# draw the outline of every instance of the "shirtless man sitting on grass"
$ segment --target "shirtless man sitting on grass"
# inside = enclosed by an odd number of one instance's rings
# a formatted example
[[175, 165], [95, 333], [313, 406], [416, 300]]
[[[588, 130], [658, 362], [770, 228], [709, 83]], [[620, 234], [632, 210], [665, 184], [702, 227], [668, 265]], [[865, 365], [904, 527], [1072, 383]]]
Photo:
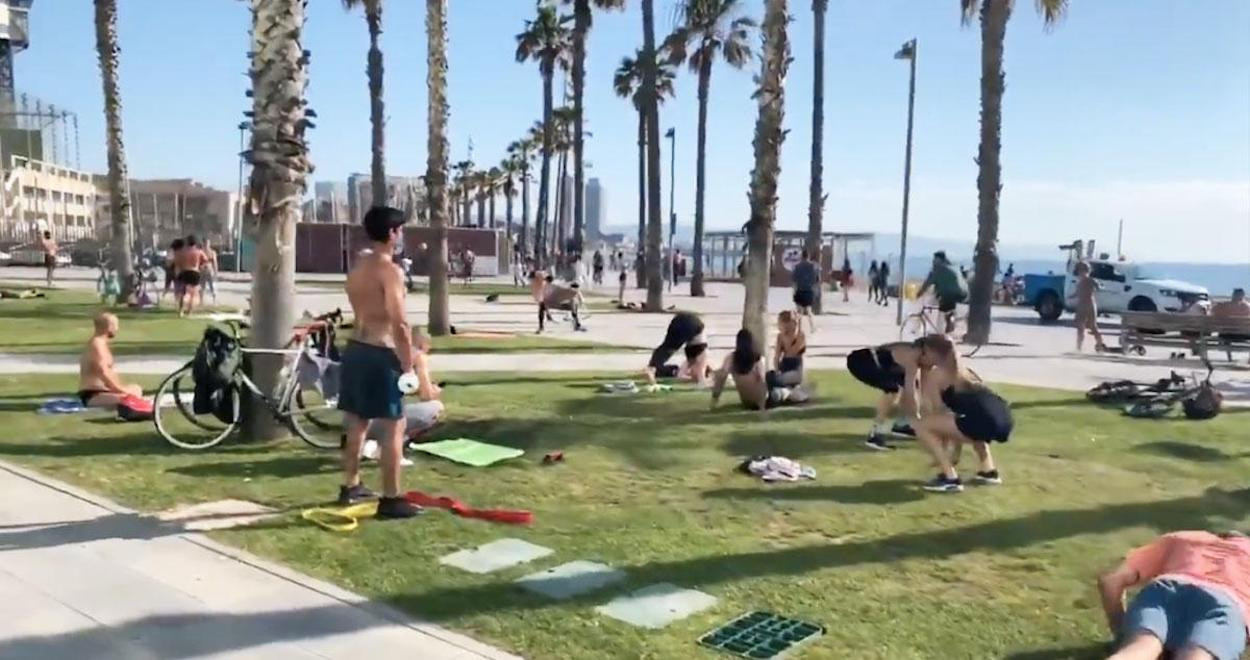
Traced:
[[116, 336], [119, 326], [118, 318], [110, 313], [100, 312], [94, 319], [94, 333], [88, 341], [80, 357], [80, 381], [77, 396], [85, 407], [114, 408], [127, 396], [143, 397], [141, 386], [123, 383], [115, 370], [114, 360], [109, 341]]

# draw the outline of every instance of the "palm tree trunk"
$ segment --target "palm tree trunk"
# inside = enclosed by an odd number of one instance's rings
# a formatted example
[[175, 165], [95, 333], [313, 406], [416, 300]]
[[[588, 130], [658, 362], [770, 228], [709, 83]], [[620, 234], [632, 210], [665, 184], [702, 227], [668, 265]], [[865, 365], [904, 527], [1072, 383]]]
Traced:
[[[646, 136], [646, 116], [644, 111], [639, 108], [638, 117], [638, 223], [637, 250], [643, 252], [646, 239], [647, 197]], [[636, 288], [644, 288], [645, 272], [645, 264], [640, 260], [636, 260]]]
[[575, 252], [582, 252], [585, 238], [584, 214], [584, 91], [586, 42], [591, 20], [591, 8], [588, 0], [576, 0], [572, 50], [572, 71], [574, 120], [573, 125], [573, 158], [574, 162], [573, 201], [573, 243]]
[[385, 122], [383, 87], [384, 72], [382, 52], [378, 44], [381, 32], [382, 4], [381, 0], [365, 0], [365, 15], [369, 33], [370, 47], [368, 52], [367, 71], [370, 100], [370, 118], [372, 130], [371, 186], [372, 194], [372, 203], [376, 206], [389, 204], [384, 158], [385, 136], [384, 126]]
[[513, 236], [514, 222], [513, 224], [514, 211], [513, 200], [514, 186], [510, 180], [504, 191], [505, 197], [505, 226], [506, 234], [510, 245], [514, 239]]
[[110, 203], [110, 248], [112, 265], [116, 269], [122, 287], [121, 300], [130, 295], [133, 275], [132, 240], [129, 199], [124, 186], [128, 176], [124, 145], [118, 77], [118, 57], [116, 0], [95, 0], [95, 20], [97, 48], [102, 81], [106, 121], [108, 171], [107, 175]]
[[698, 87], [697, 91], [698, 101], [697, 148], [695, 214], [695, 228], [693, 252], [694, 268], [690, 284], [691, 295], [698, 297], [705, 295], [703, 283], [703, 251], [702, 246], [705, 218], [704, 205], [706, 186], [705, 170], [706, 164], [706, 134], [707, 112], [709, 97], [710, 79], [712, 68], [713, 54], [709, 54], [701, 59], [698, 75]]
[[477, 199], [478, 212], [477, 225], [481, 228], [486, 228], [486, 192], [482, 190]]
[[662, 234], [660, 167], [657, 79], [657, 67], [654, 31], [654, 0], [642, 0], [642, 10], [644, 41], [642, 58], [646, 59], [643, 66], [642, 99], [646, 122], [647, 199], [648, 214], [646, 259], [647, 291], [645, 310], [653, 312], [663, 311], [663, 281], [661, 271], [661, 256]]
[[[304, 134], [307, 123], [304, 94], [307, 83], [307, 61], [301, 40], [305, 13], [305, 0], [251, 0], [253, 19], [250, 75], [253, 85], [253, 126], [251, 148], [247, 155], [253, 167], [246, 202], [250, 213], [256, 217], [256, 257], [251, 302], [250, 348], [279, 349], [287, 343], [295, 320], [295, 231], [306, 186], [306, 176], [312, 170]], [[271, 439], [283, 431], [259, 399], [249, 396], [250, 412], [245, 417], [244, 436], [252, 440]], [[283, 362], [282, 355], [256, 354], [252, 360], [252, 377], [262, 392], [274, 392]]]
[[492, 229], [496, 228], [496, 209], [495, 205], [496, 199], [496, 194], [494, 185], [488, 188], [488, 223], [490, 228]]
[[[813, 42], [814, 60], [811, 169], [809, 191], [809, 223], [805, 246], [806, 250], [819, 269], [823, 271], [822, 244], [823, 206], [826, 200], [823, 191], [823, 136], [824, 114], [824, 62], [825, 18], [828, 0], [813, 0], [812, 7], [815, 22]], [[813, 313], [820, 314], [822, 310], [823, 287], [818, 286], [813, 308]]]
[[1001, 114], [1005, 74], [1003, 68], [1005, 32], [1011, 9], [1008, 0], [984, 0], [981, 9], [982, 65], [981, 90], [981, 128], [978, 158], [978, 234], [974, 257], [975, 272], [970, 288], [968, 331], [967, 341], [979, 344], [988, 341], [991, 329], [991, 307], [994, 278], [998, 268], [997, 243], [999, 219], [999, 198], [1001, 187]]
[[790, 51], [786, 32], [788, 17], [786, 0], [766, 0], [762, 30], [763, 38], [762, 69], [757, 93], [758, 113], [753, 144], [755, 163], [750, 182], [749, 199], [751, 215], [747, 225], [749, 252], [747, 263], [743, 324], [752, 334], [757, 352], [764, 353], [767, 336], [766, 316], [769, 281], [771, 272], [773, 232], [775, 221], [781, 145], [784, 139], [784, 82], [790, 59]]
[[568, 150], [561, 150], [558, 160], [556, 180], [555, 203], [556, 230], [553, 234], [553, 249], [555, 253], [566, 253], [568, 228], [568, 191], [564, 185], [567, 174]]
[[449, 166], [447, 134], [448, 109], [447, 94], [446, 9], [448, 0], [426, 0], [428, 119], [426, 183], [430, 212], [430, 223], [434, 234], [430, 252], [430, 281], [427, 331], [432, 335], [439, 336], [448, 334], [450, 330], [448, 287], [447, 221], [448, 207], [447, 183]]
[[541, 160], [535, 242], [539, 267], [545, 267], [547, 263], [546, 235], [548, 222], [548, 204], [549, 194], [552, 144], [553, 140], [551, 127], [553, 108], [553, 86], [554, 62], [545, 62], [543, 66], [543, 129], [541, 153]]
[[529, 256], [530, 212], [530, 196], [528, 154], [524, 154], [526, 165], [522, 170], [522, 193], [521, 226], [520, 237], [521, 251], [523, 256]]
[[463, 190], [463, 194], [461, 218], [461, 224], [465, 226], [472, 224], [472, 203], [471, 199], [472, 189], [470, 185], [466, 184]]

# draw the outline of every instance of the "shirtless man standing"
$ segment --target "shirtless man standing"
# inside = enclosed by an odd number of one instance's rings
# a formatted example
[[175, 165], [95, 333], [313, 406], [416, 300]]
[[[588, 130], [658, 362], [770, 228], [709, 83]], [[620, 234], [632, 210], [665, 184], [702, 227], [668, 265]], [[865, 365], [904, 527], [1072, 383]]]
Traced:
[[183, 292], [179, 302], [179, 316], [189, 316], [193, 310], [199, 295], [199, 290], [202, 277], [201, 269], [209, 262], [204, 252], [198, 245], [195, 236], [187, 236], [182, 249], [176, 252], [174, 256], [177, 282], [183, 286]]
[[44, 255], [44, 263], [46, 274], [46, 287], [51, 288], [53, 280], [53, 274], [56, 267], [56, 259], [58, 246], [50, 231], [44, 231], [41, 236], [39, 242]]
[[413, 371], [413, 351], [410, 327], [405, 319], [405, 291], [403, 274], [391, 259], [394, 246], [400, 239], [404, 216], [402, 211], [389, 207], [373, 207], [365, 214], [363, 224], [372, 249], [358, 258], [346, 280], [346, 290], [355, 318], [353, 336], [342, 353], [341, 392], [337, 407], [344, 412], [345, 440], [342, 455], [344, 478], [338, 497], [339, 504], [348, 504], [373, 497], [374, 493], [361, 484], [359, 472], [361, 448], [371, 424], [377, 425], [383, 490], [376, 513], [379, 519], [411, 518], [422, 510], [405, 500], [400, 491], [400, 472], [404, 431], [403, 404], [398, 378]]
[[115, 337], [119, 327], [118, 318], [113, 314], [101, 312], [93, 319], [94, 331], [80, 356], [80, 377], [78, 397], [84, 406], [109, 408], [116, 407], [126, 396], [142, 397], [142, 389], [137, 385], [123, 383], [115, 370], [114, 361], [109, 342]]

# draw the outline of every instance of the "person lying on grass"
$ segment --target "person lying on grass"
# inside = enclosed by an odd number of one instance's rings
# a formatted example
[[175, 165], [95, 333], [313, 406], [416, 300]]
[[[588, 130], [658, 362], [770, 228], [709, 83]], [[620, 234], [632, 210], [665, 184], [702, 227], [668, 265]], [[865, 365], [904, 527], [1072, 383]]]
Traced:
[[[1168, 651], [1175, 660], [1237, 660], [1245, 651], [1247, 635], [1246, 623], [1250, 616], [1250, 539], [1238, 532], [1215, 534], [1203, 531], [1180, 531], [1165, 534], [1148, 544], [1132, 550], [1117, 568], [1100, 576], [1097, 585], [1112, 635], [1116, 637], [1118, 648], [1110, 660], [1155, 660]], [[1126, 610], [1123, 598], [1128, 588], [1144, 585]]]
[[781, 387], [770, 387], [766, 381], [763, 355], [756, 351], [752, 334], [746, 328], [739, 330], [735, 340], [735, 348], [725, 359], [720, 369], [715, 372], [712, 393], [711, 409], [715, 409], [728, 378], [732, 377], [741, 402], [746, 409], [762, 411], [779, 406], [805, 403], [809, 397], [807, 389], [801, 386], [793, 388]]
[[[990, 442], [1007, 442], [1014, 426], [1013, 417], [1007, 402], [986, 387], [975, 374], [960, 365], [957, 352], [949, 338], [943, 335], [929, 335], [919, 340], [920, 352], [918, 363], [923, 375], [920, 379], [919, 416], [912, 424], [919, 440], [932, 455], [940, 471], [938, 475], [924, 485], [924, 489], [933, 492], [962, 492], [963, 486], [954, 466], [959, 448], [970, 442], [979, 459], [980, 466], [975, 478], [978, 483], [998, 486], [1002, 481], [989, 450]], [[915, 381], [905, 381], [903, 397], [907, 400], [914, 395]]]
[[[704, 335], [705, 326], [701, 318], [692, 312], [678, 312], [673, 317], [667, 327], [665, 336], [660, 345], [654, 350], [648, 363], [644, 370], [644, 375], [650, 385], [654, 386], [658, 378], [669, 378], [688, 379], [701, 386], [707, 382], [710, 369], [708, 364], [707, 341]], [[685, 360], [680, 366], [667, 364], [668, 360], [676, 353], [678, 349], [684, 349]]]
[[143, 397], [142, 388], [135, 384], [127, 384], [122, 381], [116, 371], [110, 341], [116, 336], [119, 329], [118, 317], [110, 313], [102, 312], [95, 316], [93, 322], [94, 330], [80, 357], [79, 372], [79, 388], [77, 396], [85, 407], [114, 408], [126, 397]]

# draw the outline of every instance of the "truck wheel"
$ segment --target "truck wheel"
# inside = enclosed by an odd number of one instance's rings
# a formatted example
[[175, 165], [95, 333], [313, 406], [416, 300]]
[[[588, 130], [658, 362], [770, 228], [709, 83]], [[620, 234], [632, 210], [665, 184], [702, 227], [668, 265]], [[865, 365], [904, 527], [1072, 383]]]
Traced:
[[1063, 310], [1058, 295], [1052, 291], [1044, 291], [1039, 297], [1036, 307], [1038, 313], [1042, 321], [1049, 322], [1053, 322], [1059, 318]]
[[1157, 305], [1150, 299], [1144, 296], [1139, 296], [1132, 299], [1128, 306], [1129, 311], [1138, 312], [1157, 312]]

